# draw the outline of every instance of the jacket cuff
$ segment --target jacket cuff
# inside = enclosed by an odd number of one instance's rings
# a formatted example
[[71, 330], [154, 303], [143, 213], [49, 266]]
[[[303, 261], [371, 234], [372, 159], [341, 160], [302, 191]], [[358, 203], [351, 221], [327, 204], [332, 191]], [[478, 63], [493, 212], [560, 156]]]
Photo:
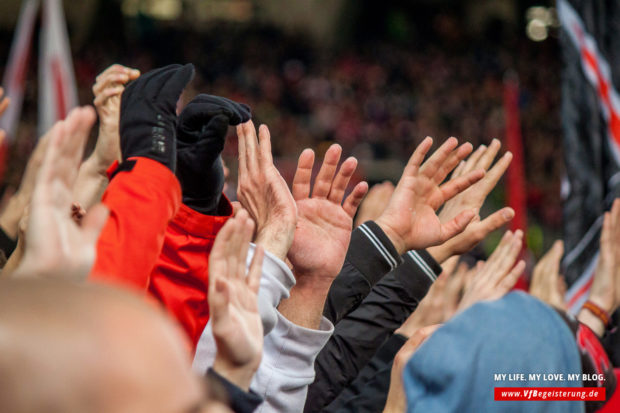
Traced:
[[226, 196], [223, 193], [220, 202], [220, 211], [225, 211], [224, 215], [206, 215], [198, 212], [184, 204], [181, 205], [171, 224], [181, 228], [190, 235], [202, 238], [209, 238], [214, 239], [218, 232], [232, 215], [232, 205]]
[[418, 251], [411, 250], [403, 255], [404, 262], [402, 266], [396, 273], [396, 277], [405, 290], [410, 293], [415, 292], [426, 292], [433, 284], [441, 272], [441, 268], [427, 252], [422, 250]]
[[216, 372], [213, 368], [209, 368], [206, 375], [212, 386], [223, 390], [225, 400], [219, 400], [225, 403], [236, 413], [249, 413], [254, 412], [259, 405], [264, 401], [263, 398], [251, 390], [248, 393]]
[[264, 349], [264, 362], [285, 376], [292, 378], [307, 379], [309, 384], [313, 381], [315, 376], [314, 363], [317, 356], [333, 334], [334, 326], [327, 318], [323, 317], [318, 330], [310, 329], [299, 326], [291, 322], [278, 312], [276, 326], [270, 334], [265, 336]]
[[[288, 298], [290, 290], [295, 284], [295, 279], [291, 271], [285, 263], [266, 250], [262, 266], [262, 272], [258, 297], [258, 305], [259, 311], [263, 325], [263, 332], [265, 336], [275, 327], [277, 320], [277, 307], [282, 299]], [[256, 245], [251, 242], [247, 258], [246, 265], [249, 267], [254, 256]]]
[[387, 273], [393, 270], [403, 262], [401, 258], [389, 239], [378, 225], [372, 221], [368, 221], [358, 227], [353, 231], [350, 245], [355, 245], [356, 249], [347, 251], [347, 260], [373, 285], [377, 282]]

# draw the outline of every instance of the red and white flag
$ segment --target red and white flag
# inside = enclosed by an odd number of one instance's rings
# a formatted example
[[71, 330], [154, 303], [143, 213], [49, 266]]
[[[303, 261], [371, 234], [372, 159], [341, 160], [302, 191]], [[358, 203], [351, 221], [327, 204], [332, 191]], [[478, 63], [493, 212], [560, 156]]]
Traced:
[[25, 0], [22, 5], [16, 30], [14, 36], [7, 66], [4, 74], [3, 81], [4, 94], [10, 98], [11, 102], [5, 113], [0, 119], [0, 129], [5, 130], [9, 142], [15, 138], [18, 122], [20, 116], [30, 53], [32, 44], [33, 31], [39, 6], [39, 0]]
[[39, 98], [39, 131], [41, 135], [50, 128], [57, 121], [65, 118], [69, 111], [78, 104], [77, 91], [64, 13], [61, 0], [43, 0], [42, 23], [40, 41], [39, 80], [40, 93]]

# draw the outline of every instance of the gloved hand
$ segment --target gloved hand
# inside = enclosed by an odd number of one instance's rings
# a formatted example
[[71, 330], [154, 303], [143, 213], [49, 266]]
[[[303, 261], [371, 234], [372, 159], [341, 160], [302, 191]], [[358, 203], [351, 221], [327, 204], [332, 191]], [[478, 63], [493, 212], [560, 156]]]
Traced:
[[177, 123], [176, 104], [183, 90], [193, 77], [195, 67], [191, 64], [182, 65], [174, 64], [148, 72], [129, 84], [122, 95], [120, 117], [120, 137], [121, 151], [123, 162], [132, 157], [146, 157], [157, 161], [166, 166], [174, 172], [176, 167], [176, 127]]
[[246, 105], [238, 103], [222, 97], [200, 94], [193, 99], [180, 114], [177, 129], [177, 159], [178, 163], [176, 173], [181, 185], [184, 204], [201, 213], [209, 215], [217, 215], [217, 210], [224, 184], [224, 174], [220, 154], [223, 149], [229, 125], [236, 125], [248, 121], [251, 116], [250, 108]]

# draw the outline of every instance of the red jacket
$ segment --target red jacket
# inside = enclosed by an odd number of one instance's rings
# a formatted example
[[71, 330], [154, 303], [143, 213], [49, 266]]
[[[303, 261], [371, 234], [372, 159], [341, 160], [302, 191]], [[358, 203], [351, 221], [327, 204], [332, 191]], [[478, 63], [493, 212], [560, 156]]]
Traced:
[[[180, 186], [174, 174], [165, 166], [147, 158], [133, 158], [136, 162], [132, 170], [120, 170], [111, 181], [103, 197], [103, 203], [110, 209], [110, 216], [100, 236], [97, 246], [97, 257], [90, 278], [96, 280], [121, 284], [144, 293], [148, 291], [156, 299], [177, 319], [191, 340], [194, 349], [208, 321], [208, 259], [216, 234], [232, 214], [232, 206], [226, 197], [221, 198], [220, 210], [225, 216], [209, 216], [201, 214], [182, 204]], [[115, 172], [119, 165], [115, 164], [109, 169], [110, 175]]]

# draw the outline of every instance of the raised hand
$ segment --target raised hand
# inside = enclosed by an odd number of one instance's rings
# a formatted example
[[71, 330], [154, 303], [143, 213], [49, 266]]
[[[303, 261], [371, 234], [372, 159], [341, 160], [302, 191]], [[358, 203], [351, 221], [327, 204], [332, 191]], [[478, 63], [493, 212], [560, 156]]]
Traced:
[[382, 183], [373, 185], [370, 189], [360, 205], [357, 214], [355, 218], [354, 227], [356, 227], [367, 221], [376, 220], [383, 212], [387, 206], [395, 188], [391, 182], [387, 181]]
[[[611, 211], [604, 214], [604, 218], [600, 240], [600, 246], [599, 257], [588, 299], [610, 315], [620, 306], [620, 199], [616, 199], [613, 204]], [[585, 323], [600, 336], [602, 336], [606, 328], [599, 319], [595, 317], [586, 309], [582, 309], [578, 315], [579, 320]]]
[[478, 213], [488, 195], [495, 186], [508, 167], [512, 159], [512, 154], [507, 151], [489, 171], [489, 168], [497, 154], [501, 145], [498, 140], [494, 139], [488, 148], [482, 144], [465, 162], [461, 162], [452, 175], [452, 179], [464, 176], [475, 170], [482, 170], [486, 172], [485, 177], [445, 203], [439, 215], [440, 222], [447, 222], [457, 217], [460, 212], [466, 210], [474, 210], [476, 214], [474, 218], [466, 227], [464, 231], [443, 243], [427, 250], [439, 263], [454, 255], [459, 255], [471, 250], [490, 233], [503, 226], [514, 217], [514, 211], [508, 207], [500, 209], [481, 221]]
[[227, 215], [228, 211], [220, 211], [220, 201], [225, 181], [225, 171], [220, 155], [224, 147], [229, 125], [235, 126], [250, 119], [251, 115], [249, 106], [222, 97], [200, 94], [190, 101], [180, 114], [177, 127], [177, 167], [176, 174], [181, 185], [184, 204], [203, 214], [214, 215]]
[[448, 222], [442, 223], [436, 213], [440, 206], [484, 177], [484, 170], [475, 170], [440, 185], [453, 168], [472, 151], [471, 144], [465, 144], [456, 149], [458, 143], [455, 138], [450, 138], [422, 165], [423, 160], [432, 145], [432, 139], [428, 136], [416, 149], [410, 159], [384, 213], [376, 221], [389, 238], [396, 249], [401, 254], [410, 249], [422, 249], [442, 243], [464, 230], [476, 213], [473, 209], [464, 210]]
[[15, 272], [14, 276], [55, 276], [74, 279], [83, 279], [88, 275], [95, 258], [95, 245], [100, 232], [107, 219], [108, 211], [102, 204], [93, 207], [82, 220], [82, 225], [78, 226], [71, 217], [72, 192], [82, 157], [85, 144], [95, 120], [95, 111], [90, 107], [75, 108], [64, 121], [57, 122], [49, 132], [49, 145], [35, 183], [29, 214], [29, 220], [26, 232], [26, 242], [24, 256], [21, 264]]
[[326, 152], [323, 163], [315, 181], [312, 193], [310, 184], [315, 155], [312, 150], [306, 149], [301, 153], [294, 179], [292, 193], [296, 203], [298, 214], [298, 222], [294, 234], [294, 239], [288, 254], [297, 283], [291, 290], [289, 298], [281, 301], [278, 310], [289, 320], [303, 327], [314, 329], [319, 328], [327, 294], [332, 283], [343, 265], [351, 235], [353, 218], [358, 207], [368, 188], [367, 182], [358, 183], [348, 197], [343, 201], [346, 188], [357, 166], [357, 160], [351, 157], [344, 161], [337, 172], [342, 149], [335, 143]]
[[129, 81], [137, 79], [140, 75], [140, 71], [136, 69], [132, 69], [118, 64], [114, 64], [97, 76], [95, 84], [92, 89], [94, 96], [94, 105], [97, 111], [99, 118], [99, 133], [95, 149], [93, 153], [96, 157], [95, 159], [102, 168], [106, 169], [116, 160], [121, 161], [119, 127], [120, 117], [121, 95], [125, 89], [124, 85]]
[[193, 77], [195, 69], [191, 63], [183, 66], [176, 64], [153, 70], [141, 76], [126, 87], [122, 95], [120, 120], [121, 152], [123, 161], [133, 157], [144, 157], [157, 161], [175, 172], [177, 159], [176, 138], [176, 131], [177, 121], [176, 108], [177, 102], [183, 90]]
[[343, 201], [346, 188], [357, 166], [357, 160], [352, 157], [345, 160], [337, 171], [342, 149], [339, 145], [334, 144], [326, 151], [323, 163], [315, 181], [312, 192], [310, 183], [314, 160], [314, 152], [306, 148], [300, 156], [296, 173], [294, 178], [292, 194], [296, 202], [298, 213], [298, 221], [292, 245], [288, 255], [299, 285], [310, 282], [329, 286], [342, 267], [351, 236], [353, 218], [358, 207], [368, 188], [367, 182], [358, 183], [349, 196]]
[[559, 309], [566, 310], [566, 305], [564, 299], [566, 285], [560, 271], [560, 263], [564, 250], [563, 241], [556, 241], [551, 248], [538, 262], [534, 268], [530, 284], [529, 293], [542, 301]]
[[249, 213], [257, 224], [255, 243], [261, 246], [284, 261], [293, 242], [297, 220], [297, 207], [292, 195], [286, 183], [274, 165], [271, 150], [270, 134], [266, 125], [261, 125], [259, 129], [258, 140], [253, 122], [250, 121], [237, 126], [239, 154], [239, 166], [237, 196], [242, 205]]
[[510, 231], [507, 231], [494, 251], [484, 263], [479, 262], [477, 266], [477, 271], [471, 282], [466, 288], [459, 306], [458, 310], [462, 311], [479, 301], [499, 299], [511, 290], [515, 284], [525, 268], [525, 263], [522, 259], [515, 265], [522, 247], [523, 231], [517, 230], [514, 234]]
[[263, 340], [263, 329], [258, 307], [258, 295], [264, 251], [261, 247], [257, 247], [246, 277], [246, 259], [254, 227], [254, 224], [246, 212], [242, 210], [234, 217], [227, 221], [217, 235], [209, 259], [209, 306], [214, 338], [217, 346], [217, 351], [213, 367], [216, 372], [247, 391], [262, 358]]

